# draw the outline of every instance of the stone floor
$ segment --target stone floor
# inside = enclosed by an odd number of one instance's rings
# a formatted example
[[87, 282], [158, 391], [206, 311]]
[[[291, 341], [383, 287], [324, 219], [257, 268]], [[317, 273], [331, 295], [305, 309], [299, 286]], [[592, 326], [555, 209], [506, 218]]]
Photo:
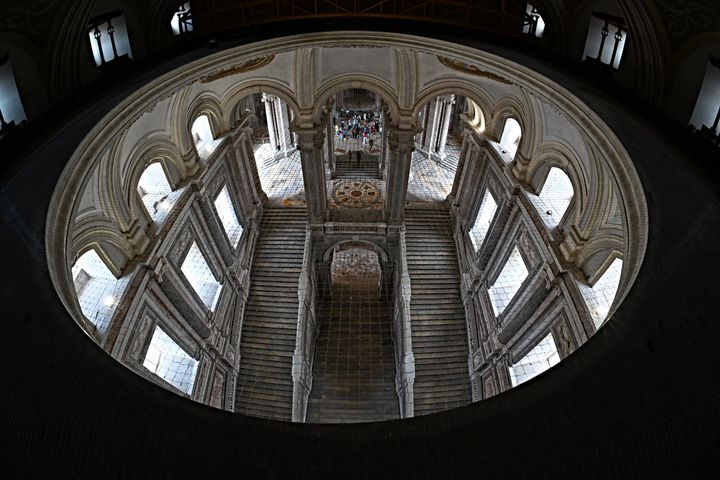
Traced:
[[454, 169], [452, 165], [456, 168], [457, 164], [457, 155], [454, 151], [447, 154], [442, 166], [434, 161], [429, 159], [419, 152], [413, 152], [412, 156], [410, 174], [408, 184], [407, 202], [442, 202], [451, 191], [455, 175]]
[[305, 196], [300, 155], [299, 151], [295, 151], [287, 157], [272, 162], [273, 152], [269, 143], [255, 145], [254, 152], [262, 188], [268, 197], [269, 202], [274, 205], [295, 206], [305, 206]]

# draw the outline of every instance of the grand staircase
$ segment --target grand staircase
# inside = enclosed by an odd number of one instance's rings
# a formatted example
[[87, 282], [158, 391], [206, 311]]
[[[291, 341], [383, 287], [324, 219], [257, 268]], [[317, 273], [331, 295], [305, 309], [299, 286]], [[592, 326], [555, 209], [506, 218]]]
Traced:
[[293, 352], [295, 348], [298, 311], [298, 282], [302, 267], [307, 213], [305, 208], [266, 208], [263, 217], [251, 270], [250, 289], [241, 336], [241, 361], [236, 390], [235, 409], [237, 413], [281, 420], [290, 421], [292, 414], [293, 383], [291, 373]]
[[353, 152], [352, 160], [348, 160], [347, 154], [336, 155], [336, 163], [335, 178], [342, 179], [354, 178], [371, 179], [375, 179], [379, 178], [379, 157], [376, 155], [370, 155], [366, 152], [363, 152], [359, 163], [355, 157], [355, 153]]
[[406, 208], [406, 237], [408, 270], [411, 282], [411, 316], [412, 346], [415, 359], [414, 409], [416, 417], [468, 404], [472, 401], [468, 369], [468, 343], [464, 310], [460, 295], [460, 278], [457, 256], [447, 208], [429, 206], [425, 207]]
[[314, 423], [341, 423], [379, 421], [399, 418], [399, 404], [395, 389], [395, 368], [392, 341], [391, 320], [392, 306], [389, 295], [389, 284], [393, 275], [383, 271], [383, 285], [378, 296], [377, 284], [363, 284], [362, 277], [352, 284], [337, 284], [331, 290], [328, 279], [322, 282], [322, 299], [319, 306], [320, 330], [316, 347], [313, 368], [313, 385], [308, 404], [306, 421]]

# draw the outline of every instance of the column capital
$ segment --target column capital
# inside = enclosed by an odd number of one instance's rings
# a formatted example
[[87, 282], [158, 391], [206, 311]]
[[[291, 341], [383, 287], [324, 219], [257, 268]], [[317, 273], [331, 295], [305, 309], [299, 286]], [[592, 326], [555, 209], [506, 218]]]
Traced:
[[404, 151], [411, 152], [415, 150], [414, 136], [422, 130], [419, 128], [412, 128], [410, 129], [388, 129], [387, 134], [388, 145], [392, 151]]
[[301, 152], [314, 150], [321, 151], [322, 147], [323, 147], [326, 133], [326, 125], [314, 125], [313, 127], [307, 128], [301, 128], [297, 127], [292, 130], [297, 136], [297, 143]]

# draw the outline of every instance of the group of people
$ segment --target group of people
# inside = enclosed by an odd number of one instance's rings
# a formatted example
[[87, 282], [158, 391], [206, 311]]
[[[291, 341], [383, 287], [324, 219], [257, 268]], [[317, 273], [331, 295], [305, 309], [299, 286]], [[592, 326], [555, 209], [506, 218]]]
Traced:
[[348, 109], [346, 111], [347, 119], [338, 122], [334, 119], [335, 134], [345, 140], [349, 137], [355, 139], [362, 138], [363, 144], [368, 143], [372, 149], [373, 142], [371, 135], [382, 132], [380, 122], [374, 118], [374, 113], [361, 113], [363, 114], [355, 113], [350, 118]]

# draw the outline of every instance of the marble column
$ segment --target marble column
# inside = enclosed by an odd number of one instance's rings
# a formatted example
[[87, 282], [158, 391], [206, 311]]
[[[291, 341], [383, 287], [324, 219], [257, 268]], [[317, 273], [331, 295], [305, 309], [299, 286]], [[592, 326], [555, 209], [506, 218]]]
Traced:
[[273, 102], [273, 97], [267, 94], [263, 94], [263, 101], [265, 106], [266, 116], [266, 121], [268, 129], [268, 134], [271, 148], [274, 153], [277, 149], [277, 144], [274, 107]]
[[407, 195], [407, 190], [411, 161], [411, 156], [414, 149], [414, 140], [415, 130], [397, 130], [393, 129], [388, 131], [387, 140], [389, 148], [389, 154], [388, 177], [386, 191], [385, 205], [386, 221], [389, 223], [399, 223], [403, 221], [404, 217], [404, 206]]
[[436, 143], [438, 147], [434, 153], [442, 157], [445, 155], [445, 148], [449, 131], [450, 123], [452, 116], [452, 109], [454, 101], [453, 98], [453, 94], [449, 98], [443, 99], [443, 114], [439, 126], [440, 127], [439, 136]]
[[326, 133], [325, 125], [319, 125], [315, 128], [309, 129], [299, 129], [295, 131], [298, 139], [298, 144], [300, 152], [306, 201], [308, 210], [308, 216], [311, 222], [318, 223], [324, 222], [327, 202], [326, 197], [325, 170], [323, 158], [323, 145]]

